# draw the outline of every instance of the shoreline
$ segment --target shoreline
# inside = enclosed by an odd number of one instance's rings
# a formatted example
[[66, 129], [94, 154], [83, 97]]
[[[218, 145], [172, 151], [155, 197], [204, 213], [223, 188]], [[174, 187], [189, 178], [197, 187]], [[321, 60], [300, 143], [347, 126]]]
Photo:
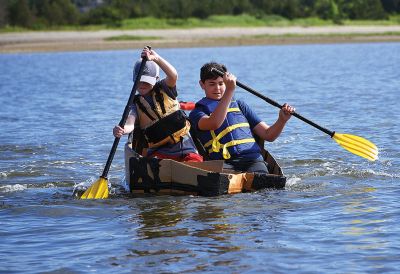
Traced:
[[[63, 51], [86, 51], [109, 50], [137, 49], [149, 44], [156, 48], [208, 47], [225, 46], [256, 45], [316, 44], [341, 43], [393, 42], [400, 42], [400, 25], [394, 26], [336, 26], [314, 27], [265, 27], [243, 28], [234, 27], [224, 28], [167, 29], [151, 30], [110, 30], [88, 31], [47, 31], [12, 33], [0, 33], [0, 53], [58, 52]], [[129, 36], [136, 37], [137, 40], [105, 40], [111, 37]]]

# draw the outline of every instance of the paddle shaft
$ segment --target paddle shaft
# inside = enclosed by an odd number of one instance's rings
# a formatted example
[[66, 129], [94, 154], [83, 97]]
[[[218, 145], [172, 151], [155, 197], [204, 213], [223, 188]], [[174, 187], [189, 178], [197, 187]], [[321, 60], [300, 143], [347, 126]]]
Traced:
[[[131, 91], [129, 99], [126, 105], [121, 119], [119, 123], [119, 127], [124, 127], [125, 124], [129, 114], [131, 106], [133, 103], [134, 98], [138, 83], [139, 83], [141, 75], [142, 75], [147, 59], [144, 57], [142, 57], [142, 61], [137, 75], [133, 86]], [[115, 154], [117, 148], [120, 140], [120, 138], [116, 137], [115, 138], [112, 147], [102, 174], [101, 177], [103, 178], [107, 178], [108, 173]]]
[[[253, 89], [244, 84], [238, 81], [236, 81], [236, 85], [242, 88], [270, 104], [280, 109], [284, 106], [271, 99], [265, 96]], [[334, 136], [335, 132], [327, 129], [319, 125], [304, 117], [296, 112], [293, 112], [292, 115], [299, 119], [316, 128], [332, 137]], [[224, 73], [218, 70], [219, 69], [212, 68], [211, 71], [214, 72], [220, 76], [223, 77]]]

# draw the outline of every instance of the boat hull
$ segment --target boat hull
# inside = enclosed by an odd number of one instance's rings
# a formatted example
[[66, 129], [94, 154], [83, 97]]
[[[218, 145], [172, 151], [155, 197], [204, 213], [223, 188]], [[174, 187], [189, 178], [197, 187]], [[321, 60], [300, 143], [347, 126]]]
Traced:
[[187, 195], [216, 196], [220, 195], [254, 191], [267, 188], [281, 189], [285, 187], [286, 178], [283, 174], [281, 169], [273, 157], [266, 150], [264, 158], [268, 165], [270, 174], [258, 173], [239, 173], [232, 170], [223, 169], [223, 160], [218, 160], [199, 162], [179, 162], [168, 159], [146, 158], [139, 155], [133, 150], [131, 144], [127, 143], [125, 146], [125, 168], [126, 172], [125, 176], [129, 191], [133, 194], [144, 194], [149, 193], [169, 195]]

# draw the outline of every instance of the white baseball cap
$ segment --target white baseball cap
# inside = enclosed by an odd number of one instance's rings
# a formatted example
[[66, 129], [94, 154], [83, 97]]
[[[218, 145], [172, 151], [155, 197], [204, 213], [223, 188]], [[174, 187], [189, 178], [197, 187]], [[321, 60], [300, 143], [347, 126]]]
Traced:
[[[157, 81], [159, 77], [159, 66], [153, 61], [147, 61], [145, 64], [140, 80], [140, 82], [145, 82], [150, 84], [154, 86]], [[133, 81], [135, 81], [141, 65], [142, 59], [139, 59], [135, 64], [133, 72]]]

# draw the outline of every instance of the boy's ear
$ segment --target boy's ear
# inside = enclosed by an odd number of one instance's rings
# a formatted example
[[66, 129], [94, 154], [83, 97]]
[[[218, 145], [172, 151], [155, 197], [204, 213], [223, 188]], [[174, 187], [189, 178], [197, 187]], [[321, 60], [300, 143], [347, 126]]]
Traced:
[[199, 84], [203, 90], [204, 89], [205, 89], [204, 83], [200, 80], [199, 79]]

